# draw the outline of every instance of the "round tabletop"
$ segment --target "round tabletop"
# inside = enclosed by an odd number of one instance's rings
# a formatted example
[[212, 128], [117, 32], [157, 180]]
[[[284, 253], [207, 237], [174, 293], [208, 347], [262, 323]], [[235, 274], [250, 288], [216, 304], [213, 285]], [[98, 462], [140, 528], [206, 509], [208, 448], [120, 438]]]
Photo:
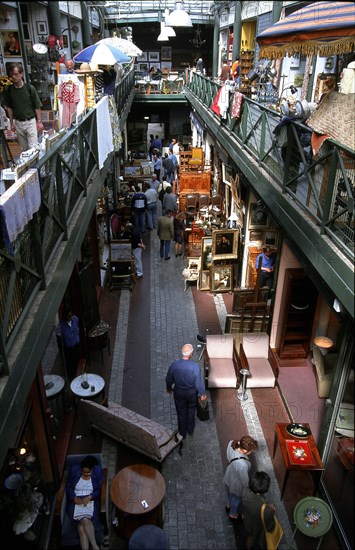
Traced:
[[332, 347], [334, 345], [333, 340], [325, 336], [319, 336], [315, 338], [314, 337], [313, 343], [317, 346], [321, 348], [327, 349]]
[[49, 374], [51, 375], [44, 375], [44, 382], [46, 395], [48, 398], [53, 397], [60, 393], [64, 387], [65, 383], [65, 379], [58, 375]]
[[83, 398], [92, 397], [97, 395], [103, 390], [105, 386], [105, 382], [103, 378], [96, 374], [89, 373], [85, 373], [75, 378], [71, 383], [70, 386], [71, 391], [76, 395]]
[[110, 493], [113, 502], [118, 509], [129, 514], [138, 515], [148, 513], [157, 507], [162, 501], [165, 495], [166, 488], [164, 479], [158, 470], [150, 466], [143, 464], [135, 464], [124, 468], [117, 473], [111, 482]]
[[332, 525], [333, 517], [332, 512], [328, 504], [321, 499], [316, 497], [307, 497], [298, 502], [294, 510], [294, 520], [297, 527], [301, 532], [307, 536], [317, 538], [322, 536], [329, 531]]

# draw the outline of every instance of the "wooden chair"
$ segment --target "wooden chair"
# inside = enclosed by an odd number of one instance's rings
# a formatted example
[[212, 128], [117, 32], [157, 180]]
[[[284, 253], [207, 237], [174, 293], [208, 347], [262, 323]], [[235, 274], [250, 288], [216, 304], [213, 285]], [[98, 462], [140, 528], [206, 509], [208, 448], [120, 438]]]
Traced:
[[221, 216], [223, 212], [223, 205], [222, 196], [218, 194], [211, 197], [211, 204], [210, 208], [212, 212], [214, 215]]
[[192, 147], [192, 153], [191, 157], [188, 162], [189, 169], [191, 169], [202, 170], [204, 166], [204, 153], [202, 148], [198, 147]]
[[208, 209], [210, 204], [210, 198], [209, 194], [199, 194], [199, 204], [198, 202], [199, 212], [200, 214], [205, 215], [208, 213]]
[[187, 215], [191, 216], [195, 216], [197, 213], [197, 201], [198, 195], [196, 194], [187, 194], [186, 197], [186, 211]]

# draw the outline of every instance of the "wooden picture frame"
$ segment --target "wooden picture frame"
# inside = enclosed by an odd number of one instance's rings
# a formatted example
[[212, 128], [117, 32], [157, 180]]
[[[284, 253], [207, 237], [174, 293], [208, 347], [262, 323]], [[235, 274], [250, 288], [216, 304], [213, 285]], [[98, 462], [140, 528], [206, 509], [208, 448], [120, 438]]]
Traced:
[[251, 203], [249, 207], [249, 229], [264, 229], [268, 228], [269, 224], [269, 217], [263, 205], [256, 203]]
[[46, 21], [37, 21], [36, 24], [37, 31], [38, 35], [47, 35], [48, 33], [47, 25]]
[[278, 231], [274, 231], [268, 230], [264, 232], [264, 246], [269, 246], [273, 248], [277, 248], [278, 246], [278, 238], [279, 236]]
[[170, 46], [164, 46], [162, 47], [161, 48], [161, 60], [164, 61], [171, 61], [172, 49]]
[[207, 270], [200, 270], [199, 290], [202, 291], [210, 291], [210, 271], [209, 269]]
[[68, 35], [62, 35], [63, 47], [64, 48], [68, 48]]
[[232, 265], [213, 265], [210, 269], [210, 288], [212, 292], [231, 292], [233, 287], [232, 274]]
[[155, 52], [149, 52], [149, 62], [160, 62], [160, 53], [157, 51], [153, 51]]
[[214, 230], [212, 237], [212, 250], [213, 260], [217, 260], [236, 259], [238, 256], [239, 230], [235, 229], [223, 229], [219, 230]]
[[5, 31], [1, 31], [1, 38], [3, 53], [4, 57], [22, 57], [22, 54], [20, 42], [19, 32], [15, 30], [7, 30]]
[[212, 245], [212, 236], [210, 237], [202, 237], [201, 242], [201, 271], [205, 271], [209, 269], [213, 262]]
[[259, 245], [262, 245], [264, 237], [264, 232], [261, 230], [250, 230], [249, 233], [249, 243], [255, 243]]
[[143, 62], [147, 62], [148, 60], [147, 52], [142, 52], [142, 54], [137, 56], [137, 61], [138, 63]]

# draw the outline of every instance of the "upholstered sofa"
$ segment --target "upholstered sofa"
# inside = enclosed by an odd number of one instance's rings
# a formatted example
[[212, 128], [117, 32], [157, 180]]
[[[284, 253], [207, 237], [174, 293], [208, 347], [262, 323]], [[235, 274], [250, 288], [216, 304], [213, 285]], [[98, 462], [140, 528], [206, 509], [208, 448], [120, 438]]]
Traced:
[[313, 362], [316, 378], [317, 390], [319, 398], [327, 398], [329, 395], [332, 382], [333, 378], [333, 374], [335, 365], [338, 355], [337, 353], [328, 353], [324, 356], [320, 349], [320, 348], [315, 346], [313, 349], [313, 353], [312, 364]]
[[269, 346], [269, 334], [261, 332], [254, 333], [244, 333], [240, 347], [239, 354], [240, 368], [248, 369], [250, 373], [247, 379], [246, 388], [265, 388], [274, 387], [278, 373], [278, 367], [273, 354]]
[[223, 334], [219, 335], [207, 335], [206, 339], [206, 343], [204, 363], [204, 371], [206, 388], [236, 388], [237, 384], [237, 359], [236, 354], [237, 352], [234, 340], [234, 336], [230, 334]]
[[124, 407], [112, 401], [108, 401], [108, 407], [104, 406], [92, 401], [82, 399], [80, 402], [81, 411], [88, 419], [92, 428], [96, 429], [115, 440], [127, 446], [136, 450], [158, 462], [162, 462], [168, 455], [173, 450], [182, 443], [182, 436], [178, 434], [177, 430], [173, 431], [154, 421]]

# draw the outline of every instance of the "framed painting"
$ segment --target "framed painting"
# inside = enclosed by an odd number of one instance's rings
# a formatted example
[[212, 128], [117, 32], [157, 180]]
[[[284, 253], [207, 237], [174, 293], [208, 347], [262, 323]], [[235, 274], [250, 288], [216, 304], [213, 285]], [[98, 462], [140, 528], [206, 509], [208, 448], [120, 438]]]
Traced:
[[209, 269], [207, 270], [200, 270], [199, 290], [202, 291], [209, 291], [210, 289], [210, 271]]
[[228, 292], [232, 291], [232, 265], [213, 265], [210, 269], [210, 290], [213, 292]]
[[46, 21], [38, 21], [36, 22], [37, 30], [38, 35], [47, 35], [48, 33], [47, 25]]
[[257, 243], [257, 244], [261, 245], [263, 241], [264, 233], [262, 230], [251, 230], [249, 233], [249, 242]]
[[161, 60], [164, 61], [169, 61], [171, 60], [172, 48], [169, 46], [163, 46], [161, 49]]
[[269, 218], [267, 212], [262, 204], [256, 203], [251, 203], [249, 209], [249, 229], [266, 229], [269, 225]]
[[149, 70], [149, 65], [148, 63], [140, 62], [142, 63], [138, 63], [138, 70], [141, 72], [148, 72]]
[[264, 236], [264, 245], [274, 247], [276, 248], [278, 245], [278, 232], [276, 231], [265, 231]]
[[25, 40], [26, 55], [33, 55], [33, 45], [31, 40]]
[[12, 30], [1, 31], [1, 37], [3, 52], [4, 57], [21, 57], [22, 55], [19, 35], [18, 31]]
[[212, 237], [212, 252], [213, 260], [217, 260], [234, 259], [238, 257], [239, 230], [233, 229], [222, 229], [220, 230], [214, 230]]
[[68, 48], [68, 35], [62, 35], [63, 44], [63, 48]]
[[232, 171], [231, 167], [230, 167], [224, 163], [222, 163], [222, 181], [228, 185], [231, 185]]
[[209, 269], [212, 264], [213, 260], [212, 251], [212, 237], [202, 237], [201, 242], [201, 243], [202, 265], [201, 270], [209, 270]]
[[160, 70], [160, 63], [158, 62], [152, 62], [154, 63], [149, 63], [149, 67], [150, 69], [153, 68], [156, 70]]
[[147, 52], [142, 52], [142, 54], [137, 56], [137, 61], [138, 63], [143, 62], [147, 62], [148, 58], [147, 57]]
[[172, 67], [172, 63], [170, 62], [164, 61], [166, 62], [161, 62], [161, 69], [164, 73], [164, 71], [169, 71], [167, 72], [171, 71]]
[[152, 52], [149, 52], [149, 62], [159, 62], [160, 60], [160, 53], [156, 51]]

